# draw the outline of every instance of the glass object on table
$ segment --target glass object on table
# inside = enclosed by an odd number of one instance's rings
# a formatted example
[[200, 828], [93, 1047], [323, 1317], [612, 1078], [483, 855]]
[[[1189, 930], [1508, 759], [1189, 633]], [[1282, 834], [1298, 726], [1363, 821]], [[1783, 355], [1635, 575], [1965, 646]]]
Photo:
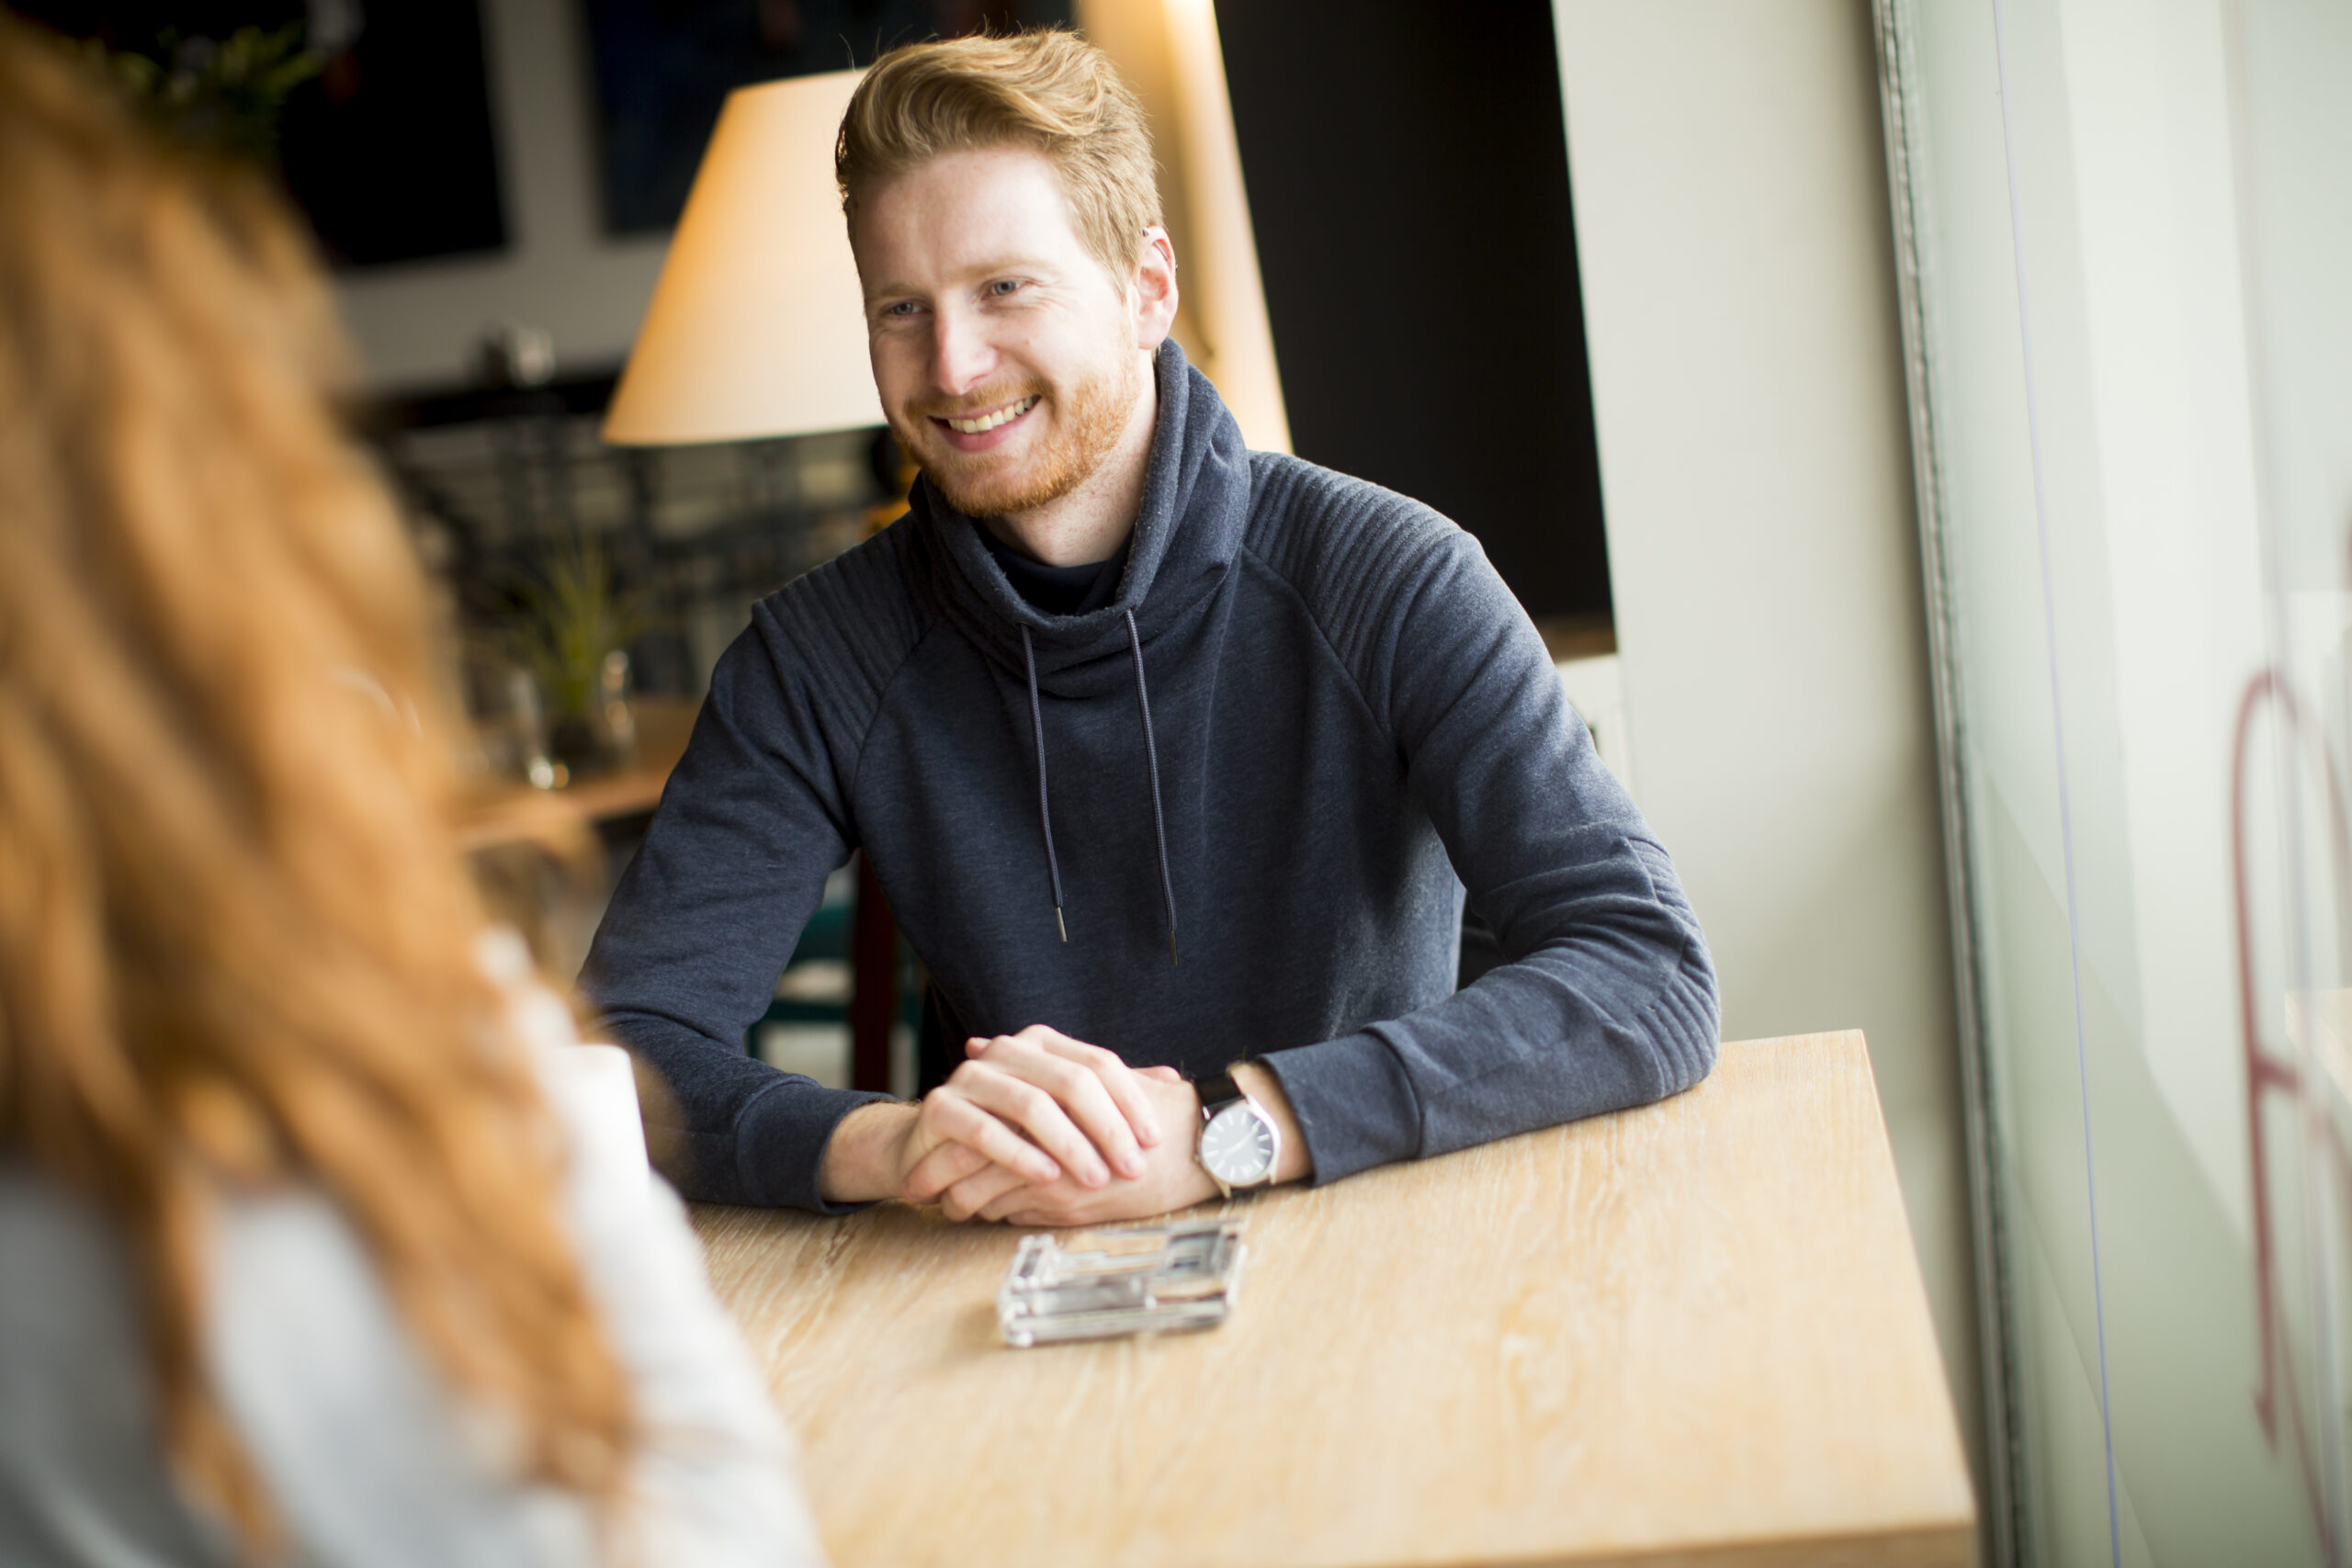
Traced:
[[475, 689], [481, 695], [474, 728], [484, 770], [493, 777], [519, 778], [540, 789], [554, 789], [568, 782], [568, 771], [552, 755], [548, 716], [537, 684], [528, 671], [514, 665], [502, 668]]
[[600, 743], [616, 763], [624, 765], [633, 758], [637, 749], [636, 727], [629, 703], [631, 667], [628, 652], [616, 649], [606, 652], [600, 665], [595, 707]]
[[1007, 1342], [1018, 1348], [1040, 1344], [1209, 1328], [1223, 1322], [1235, 1305], [1245, 1249], [1238, 1222], [1211, 1220], [1077, 1233], [1070, 1239], [1096, 1245], [1066, 1247], [1052, 1235], [1024, 1235], [997, 1296], [1000, 1327]]

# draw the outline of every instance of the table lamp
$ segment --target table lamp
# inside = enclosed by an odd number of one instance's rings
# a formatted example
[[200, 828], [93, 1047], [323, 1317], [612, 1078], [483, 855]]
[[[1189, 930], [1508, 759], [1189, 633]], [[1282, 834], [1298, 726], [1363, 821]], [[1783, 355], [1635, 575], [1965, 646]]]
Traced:
[[728, 96], [695, 176], [646, 315], [605, 417], [604, 439], [617, 445], [667, 445], [776, 437], [883, 424], [869, 364], [860, 288], [833, 176], [833, 153], [841, 120], [862, 72], [849, 71], [793, 78], [738, 89]]

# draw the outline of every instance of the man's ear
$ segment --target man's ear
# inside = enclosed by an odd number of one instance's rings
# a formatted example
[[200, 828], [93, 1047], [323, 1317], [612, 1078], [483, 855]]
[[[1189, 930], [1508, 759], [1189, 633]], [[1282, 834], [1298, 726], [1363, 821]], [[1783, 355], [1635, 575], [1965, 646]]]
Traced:
[[1178, 309], [1180, 296], [1176, 275], [1177, 266], [1170, 237], [1165, 228], [1154, 224], [1144, 231], [1136, 270], [1129, 289], [1136, 330], [1136, 347], [1155, 351], [1170, 332]]

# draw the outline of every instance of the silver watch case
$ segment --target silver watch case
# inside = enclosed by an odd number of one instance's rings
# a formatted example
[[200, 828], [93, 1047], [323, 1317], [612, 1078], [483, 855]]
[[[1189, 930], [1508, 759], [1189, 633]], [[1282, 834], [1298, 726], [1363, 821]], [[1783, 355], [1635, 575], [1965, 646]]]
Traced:
[[1257, 1102], [1244, 1095], [1214, 1107], [1204, 1107], [1203, 1123], [1196, 1144], [1195, 1159], [1216, 1185], [1222, 1197], [1229, 1198], [1235, 1190], [1270, 1185], [1273, 1181], [1282, 1153], [1280, 1128]]

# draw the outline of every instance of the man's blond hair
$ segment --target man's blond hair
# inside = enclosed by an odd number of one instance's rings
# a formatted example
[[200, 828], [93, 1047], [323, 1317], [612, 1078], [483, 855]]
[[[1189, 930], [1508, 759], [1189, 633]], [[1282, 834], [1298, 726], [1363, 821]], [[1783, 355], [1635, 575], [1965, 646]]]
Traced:
[[854, 221], [861, 198], [876, 182], [902, 175], [944, 153], [1004, 147], [1028, 148], [1043, 154], [1055, 166], [1079, 236], [1115, 279], [1124, 282], [1135, 270], [1145, 230], [1162, 221], [1148, 128], [1140, 104], [1101, 50], [1066, 29], [1035, 29], [1003, 37], [971, 37], [907, 45], [882, 57], [854, 90], [838, 137], [835, 167], [845, 215]]

